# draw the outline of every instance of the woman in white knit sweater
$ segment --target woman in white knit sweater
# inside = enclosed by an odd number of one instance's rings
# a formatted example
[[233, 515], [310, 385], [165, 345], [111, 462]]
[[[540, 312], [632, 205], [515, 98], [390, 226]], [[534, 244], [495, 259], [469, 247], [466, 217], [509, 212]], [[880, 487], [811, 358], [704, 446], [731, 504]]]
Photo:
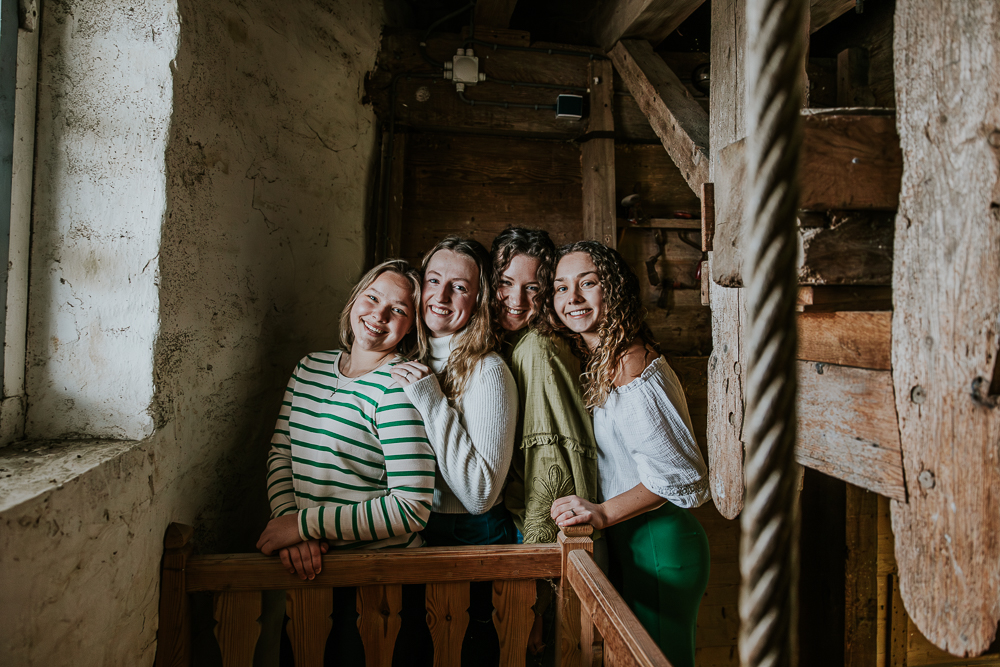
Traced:
[[[502, 491], [512, 456], [517, 416], [516, 384], [506, 365], [494, 350], [497, 338], [492, 328], [489, 313], [491, 260], [486, 248], [476, 241], [451, 236], [438, 243], [423, 260], [422, 315], [430, 337], [429, 367], [416, 361], [395, 366], [391, 372], [422, 417], [438, 466], [431, 516], [422, 535], [431, 546], [514, 543], [517, 533], [503, 502]], [[470, 591], [469, 624], [463, 643], [461, 664], [471, 667], [496, 666], [500, 656], [499, 640], [492, 621], [491, 582], [474, 582]]]
[[423, 535], [431, 546], [510, 543], [514, 541], [513, 525], [502, 503], [502, 490], [512, 455], [517, 413], [517, 397], [514, 379], [500, 356], [494, 350], [496, 343], [488, 309], [491, 262], [488, 252], [479, 242], [450, 236], [437, 244], [423, 259], [422, 315], [430, 337], [429, 366], [415, 361], [394, 366], [392, 373], [421, 415], [437, 460], [438, 472], [431, 517]]

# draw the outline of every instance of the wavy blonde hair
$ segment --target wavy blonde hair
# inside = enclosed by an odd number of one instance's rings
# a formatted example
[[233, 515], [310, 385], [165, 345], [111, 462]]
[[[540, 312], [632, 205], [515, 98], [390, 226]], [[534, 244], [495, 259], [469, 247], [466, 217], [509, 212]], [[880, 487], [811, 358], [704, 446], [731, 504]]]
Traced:
[[428, 349], [427, 336], [423, 323], [421, 311], [422, 280], [420, 274], [404, 260], [392, 259], [381, 263], [367, 272], [354, 287], [340, 317], [339, 328], [340, 339], [342, 346], [347, 352], [351, 351], [354, 339], [350, 316], [353, 306], [362, 293], [372, 285], [378, 277], [385, 273], [395, 273], [406, 279], [410, 285], [410, 296], [413, 302], [414, 327], [397, 346], [396, 352], [408, 358], [421, 359], [425, 357]]
[[588, 254], [595, 265], [603, 293], [604, 316], [598, 327], [598, 343], [593, 352], [588, 348], [580, 335], [572, 332], [560, 321], [554, 324], [555, 331], [570, 340], [576, 353], [586, 363], [582, 379], [584, 397], [588, 410], [603, 406], [614, 387], [614, 380], [626, 351], [637, 338], [659, 353], [659, 345], [645, 321], [646, 310], [641, 301], [640, 283], [636, 275], [617, 251], [595, 241], [581, 241], [559, 247], [558, 260], [570, 254], [580, 252]]
[[456, 402], [460, 399], [473, 373], [485, 357], [496, 349], [499, 339], [492, 326], [489, 302], [491, 298], [490, 281], [491, 264], [489, 254], [484, 246], [477, 241], [456, 236], [450, 236], [437, 243], [423, 258], [421, 268], [424, 272], [434, 254], [441, 250], [448, 250], [472, 259], [478, 270], [478, 292], [474, 310], [465, 326], [456, 334], [455, 345], [449, 356], [446, 368], [441, 377], [442, 389], [446, 396]]

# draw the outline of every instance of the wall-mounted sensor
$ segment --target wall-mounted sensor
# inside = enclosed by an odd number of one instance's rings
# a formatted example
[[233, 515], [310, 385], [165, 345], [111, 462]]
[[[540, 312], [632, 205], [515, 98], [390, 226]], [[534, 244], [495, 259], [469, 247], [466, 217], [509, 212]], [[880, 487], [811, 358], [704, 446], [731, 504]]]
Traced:
[[562, 118], [580, 120], [583, 116], [583, 99], [581, 95], [561, 94], [557, 96], [556, 107], [556, 118]]

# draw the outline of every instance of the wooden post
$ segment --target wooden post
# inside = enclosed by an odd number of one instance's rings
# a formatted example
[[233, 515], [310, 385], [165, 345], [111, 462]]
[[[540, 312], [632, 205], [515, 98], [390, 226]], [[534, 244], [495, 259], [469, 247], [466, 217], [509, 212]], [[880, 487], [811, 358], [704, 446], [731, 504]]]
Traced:
[[529, 636], [534, 620], [534, 614], [532, 607], [536, 599], [536, 582], [532, 578], [522, 580], [498, 580], [493, 582], [493, 620], [500, 642], [500, 666], [505, 667], [522, 667], [525, 663]]
[[287, 631], [292, 647], [296, 667], [322, 667], [324, 663], [324, 653], [327, 639], [332, 627], [331, 615], [333, 607], [333, 599], [332, 588], [303, 588], [286, 591], [286, 612], [290, 619], [287, 626]]
[[[557, 624], [559, 640], [556, 650], [556, 666], [561, 667], [575, 667], [581, 664], [580, 605], [579, 599], [570, 586], [565, 575], [567, 571], [569, 554], [573, 551], [582, 549], [593, 555], [593, 542], [590, 537], [594, 529], [588, 525], [563, 528], [557, 536], [557, 541], [561, 548], [562, 555], [560, 571], [562, 575], [560, 580], [557, 604]], [[599, 635], [595, 634], [591, 641], [598, 639]]]
[[845, 632], [844, 643], [845, 667], [870, 667], [876, 663], [878, 607], [877, 600], [878, 498], [876, 494], [849, 483], [846, 490], [846, 538], [847, 556], [845, 570]]
[[614, 161], [614, 139], [606, 134], [614, 131], [612, 110], [613, 94], [613, 70], [610, 61], [591, 60], [589, 73], [590, 99], [590, 121], [587, 133], [601, 132], [601, 136], [589, 139], [581, 147], [581, 159], [583, 198], [583, 230], [585, 238], [598, 241], [612, 248], [616, 246], [616, 203]]
[[259, 621], [262, 609], [262, 599], [260, 591], [216, 592], [214, 596], [214, 617], [217, 622], [214, 632], [218, 642], [224, 667], [252, 667], [255, 649], [261, 632]]
[[165, 550], [162, 564], [159, 615], [159, 627], [157, 631], [157, 648], [155, 660], [156, 667], [188, 667], [191, 662], [191, 638], [189, 602], [185, 584], [185, 572], [187, 561], [193, 550], [191, 542], [193, 527], [172, 522], [167, 528], [164, 544]]
[[434, 649], [434, 667], [453, 667], [460, 665], [462, 644], [469, 621], [470, 587], [468, 582], [448, 582], [448, 583], [427, 584], [425, 596], [428, 627], [431, 633]]
[[400, 612], [402, 607], [402, 586], [397, 585], [373, 585], [359, 586], [357, 592], [358, 626], [364, 647], [366, 667], [391, 667], [393, 653], [397, 636], [401, 626]]

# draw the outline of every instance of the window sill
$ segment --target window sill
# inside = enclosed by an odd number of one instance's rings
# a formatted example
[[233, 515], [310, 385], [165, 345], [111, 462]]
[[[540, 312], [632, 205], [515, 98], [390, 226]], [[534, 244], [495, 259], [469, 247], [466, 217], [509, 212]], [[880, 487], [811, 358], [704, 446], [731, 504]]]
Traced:
[[55, 441], [25, 441], [13, 443], [0, 449], [0, 512], [6, 511], [20, 504], [55, 490], [90, 470], [133, 449], [140, 442], [116, 440], [59, 440]]

